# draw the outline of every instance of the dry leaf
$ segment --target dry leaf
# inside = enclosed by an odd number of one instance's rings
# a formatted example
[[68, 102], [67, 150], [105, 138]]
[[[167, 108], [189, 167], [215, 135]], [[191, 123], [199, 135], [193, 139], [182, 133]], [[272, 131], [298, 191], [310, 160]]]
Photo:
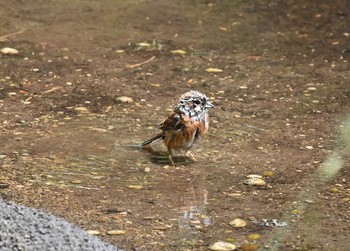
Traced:
[[223, 72], [223, 70], [218, 68], [208, 68], [207, 67], [206, 72], [213, 73], [218, 73]]
[[134, 189], [139, 190], [143, 188], [141, 185], [128, 185], [127, 188], [132, 189]]
[[182, 50], [172, 50], [171, 53], [174, 54], [178, 54], [182, 55], [186, 54], [186, 51]]
[[226, 32], [229, 30], [225, 27], [220, 26], [219, 29], [220, 30]]

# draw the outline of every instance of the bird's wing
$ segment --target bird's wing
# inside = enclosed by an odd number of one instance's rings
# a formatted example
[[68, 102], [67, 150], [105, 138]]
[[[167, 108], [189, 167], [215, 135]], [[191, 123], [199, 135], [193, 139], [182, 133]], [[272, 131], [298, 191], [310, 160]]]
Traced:
[[183, 129], [185, 126], [182, 115], [181, 115], [177, 113], [172, 113], [169, 117], [160, 124], [159, 123], [158, 128], [164, 131], [168, 131], [170, 130], [175, 131]]

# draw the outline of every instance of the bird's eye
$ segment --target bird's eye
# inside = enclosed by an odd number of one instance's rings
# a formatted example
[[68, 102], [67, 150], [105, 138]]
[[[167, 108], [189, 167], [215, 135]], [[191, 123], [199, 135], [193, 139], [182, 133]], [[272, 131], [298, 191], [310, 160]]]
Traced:
[[201, 102], [200, 100], [195, 100], [193, 101], [195, 105], [196, 103], [197, 105], [202, 103]]

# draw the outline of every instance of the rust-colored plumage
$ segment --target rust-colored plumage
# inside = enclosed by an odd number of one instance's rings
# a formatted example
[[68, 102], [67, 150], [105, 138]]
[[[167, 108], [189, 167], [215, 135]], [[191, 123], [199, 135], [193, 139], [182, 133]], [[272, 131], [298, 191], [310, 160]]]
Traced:
[[214, 106], [209, 102], [209, 98], [205, 95], [197, 91], [189, 91], [181, 96], [177, 105], [174, 110], [169, 116], [168, 118], [158, 125], [158, 128], [162, 130], [159, 134], [141, 144], [143, 147], [159, 140], [163, 140], [164, 143], [168, 150], [170, 161], [174, 164], [171, 156], [173, 151], [185, 151], [187, 154], [194, 144], [207, 133], [209, 126], [208, 108], [212, 108]]

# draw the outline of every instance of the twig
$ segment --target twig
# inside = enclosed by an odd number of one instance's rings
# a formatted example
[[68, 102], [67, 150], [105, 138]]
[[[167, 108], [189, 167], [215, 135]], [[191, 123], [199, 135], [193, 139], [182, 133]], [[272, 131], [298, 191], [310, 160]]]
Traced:
[[129, 65], [125, 66], [128, 68], [134, 68], [150, 62], [156, 58], [154, 55], [153, 57], [152, 57], [149, 59], [143, 62], [137, 64]]
[[0, 37], [0, 42], [4, 41], [8, 38], [18, 35], [24, 32], [26, 30], [23, 30], [13, 33], [1, 36]]
[[64, 87], [59, 86], [58, 87], [54, 87], [50, 89], [43, 92], [41, 93], [43, 94], [50, 93], [56, 90], [63, 88]]
[[246, 124], [245, 125], [246, 127], [255, 129], [263, 131], [266, 131], [266, 129], [257, 127], [252, 125]]

